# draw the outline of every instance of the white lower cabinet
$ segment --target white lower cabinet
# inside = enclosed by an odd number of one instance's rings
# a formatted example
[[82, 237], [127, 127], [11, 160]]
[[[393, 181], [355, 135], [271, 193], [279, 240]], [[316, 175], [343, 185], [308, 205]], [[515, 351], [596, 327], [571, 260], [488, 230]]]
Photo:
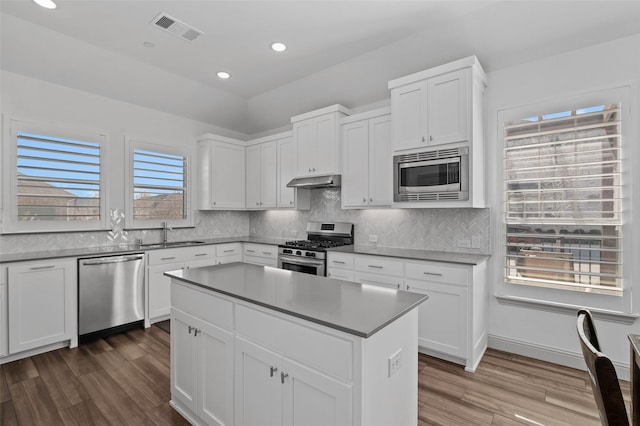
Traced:
[[410, 291], [428, 295], [429, 299], [419, 307], [418, 333], [419, 351], [463, 365], [469, 371], [475, 371], [487, 347], [488, 299], [485, 274], [486, 261], [475, 265], [428, 261], [336, 252], [329, 251], [327, 260], [328, 268], [328, 277], [353, 281], [363, 284], [384, 288]]
[[418, 340], [419, 346], [461, 358], [465, 358], [467, 349], [466, 339], [467, 325], [467, 288], [459, 286], [411, 280], [407, 280], [405, 284], [408, 291], [429, 295], [429, 299], [420, 306], [419, 313], [419, 325]]
[[177, 309], [171, 309], [171, 345], [172, 349], [171, 368], [171, 380], [172, 400], [177, 400], [208, 425], [233, 425], [233, 367], [234, 345], [232, 333]]
[[77, 346], [77, 260], [73, 259], [56, 259], [41, 261], [22, 262], [8, 265], [8, 293], [7, 297], [8, 313], [8, 353], [13, 354], [53, 344], [69, 341], [72, 347]]
[[254, 243], [243, 243], [243, 262], [258, 265], [276, 267], [278, 263], [277, 259], [278, 253], [278, 247], [274, 245], [270, 245]]
[[186, 247], [149, 251], [147, 255], [147, 266], [146, 273], [147, 293], [146, 326], [156, 322], [164, 320], [168, 318], [170, 313], [171, 304], [170, 285], [172, 280], [163, 274], [168, 271], [185, 268], [213, 265], [215, 262], [215, 246], [199, 246], [197, 247]]
[[331, 378], [321, 373], [242, 338], [236, 336], [236, 424], [244, 426], [257, 425], [305, 425], [312, 426], [351, 425], [351, 386]]

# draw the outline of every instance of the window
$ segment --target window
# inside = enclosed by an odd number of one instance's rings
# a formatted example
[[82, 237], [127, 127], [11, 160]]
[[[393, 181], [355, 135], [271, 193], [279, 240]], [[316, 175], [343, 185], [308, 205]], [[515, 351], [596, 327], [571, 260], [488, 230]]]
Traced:
[[129, 227], [138, 228], [159, 226], [160, 222], [169, 221], [173, 226], [186, 225], [191, 225], [191, 214], [189, 208], [189, 155], [173, 147], [129, 139], [129, 171], [130, 175], [129, 184], [129, 206], [127, 214], [129, 219]]
[[638, 179], [633, 163], [638, 160], [640, 152], [633, 142], [636, 127], [632, 91], [628, 85], [505, 110], [498, 111], [498, 145], [500, 154], [496, 170], [496, 244], [494, 271], [496, 296], [501, 300], [517, 303], [540, 303], [560, 307], [581, 306], [621, 313], [638, 312], [640, 306], [631, 296], [634, 275], [638, 270], [633, 258], [635, 241], [638, 234], [633, 225], [632, 207], [639, 204], [631, 187]]
[[524, 118], [504, 123], [504, 189], [506, 237], [505, 278], [508, 283], [556, 287], [584, 291], [615, 293], [621, 290], [622, 267], [621, 262], [621, 229], [620, 104], [606, 104]]
[[9, 119], [11, 148], [5, 161], [12, 161], [11, 166], [6, 168], [12, 172], [6, 181], [10, 183], [11, 187], [5, 200], [5, 218], [3, 232], [41, 232], [95, 229], [104, 228], [106, 210], [104, 180], [102, 169], [104, 135], [82, 134], [72, 130], [38, 125]]

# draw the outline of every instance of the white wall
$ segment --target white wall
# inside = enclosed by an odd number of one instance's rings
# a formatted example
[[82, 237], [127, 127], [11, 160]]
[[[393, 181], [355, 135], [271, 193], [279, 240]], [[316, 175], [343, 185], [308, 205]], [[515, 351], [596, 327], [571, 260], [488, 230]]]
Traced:
[[[496, 163], [501, 157], [496, 145], [498, 122], [498, 111], [515, 107], [558, 98], [564, 95], [575, 94], [631, 82], [636, 85], [640, 76], [640, 34], [615, 41], [586, 48], [518, 66], [489, 73], [486, 97], [487, 151], [495, 154], [488, 156], [488, 187], [496, 189]], [[500, 304], [495, 297], [490, 296], [490, 345], [584, 369], [576, 333], [576, 318], [573, 312], [562, 312]], [[628, 333], [640, 333], [640, 321], [628, 325], [596, 318], [597, 326], [603, 351], [619, 366], [629, 366], [629, 350]], [[502, 273], [499, 256], [494, 256], [492, 282], [500, 281]], [[636, 175], [633, 211], [637, 220], [640, 209], [638, 202], [640, 186]], [[634, 291], [640, 294], [640, 267], [627, 264], [623, 268], [636, 268]], [[493, 218], [492, 229], [499, 225], [500, 210], [494, 194], [489, 194], [497, 211]], [[635, 233], [623, 237], [638, 240], [637, 224], [633, 224]], [[634, 118], [638, 122], [638, 100], [636, 96], [634, 103], [636, 114]], [[635, 242], [633, 253], [639, 253], [639, 245]], [[502, 242], [494, 240], [493, 247], [498, 247]], [[638, 144], [636, 139], [627, 143]]]
[[[109, 134], [108, 157], [108, 188], [109, 210], [122, 210], [125, 206], [124, 178], [125, 174], [125, 133], [141, 138], [177, 146], [187, 146], [193, 151], [192, 162], [195, 166], [196, 138], [205, 133], [213, 133], [237, 138], [239, 134], [221, 128], [147, 108], [8, 72], [3, 70], [0, 74], [0, 113], [25, 120], [32, 120], [74, 127], [84, 127], [104, 130]], [[40, 249], [71, 247], [121, 242], [100, 233], [72, 233], [46, 237], [4, 236], [0, 252], [33, 250], [35, 240]], [[249, 215], [241, 211], [234, 215], [209, 213], [196, 214], [196, 223], [203, 223], [202, 229], [192, 231], [200, 238], [233, 235], [248, 235]], [[222, 225], [216, 234], [204, 232], [210, 229], [213, 216], [219, 219], [229, 220], [229, 226]], [[155, 239], [156, 235], [149, 234], [147, 240]], [[6, 135], [2, 132], [2, 144], [8, 143], [3, 139]], [[198, 200], [193, 200], [195, 206]]]

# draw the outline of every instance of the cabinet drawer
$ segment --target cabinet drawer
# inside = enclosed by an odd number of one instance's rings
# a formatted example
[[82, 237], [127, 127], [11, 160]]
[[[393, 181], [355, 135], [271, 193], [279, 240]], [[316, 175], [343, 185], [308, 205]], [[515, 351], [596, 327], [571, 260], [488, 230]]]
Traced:
[[245, 254], [243, 261], [246, 263], [257, 265], [275, 267], [277, 267], [277, 259], [273, 258], [261, 257], [256, 256], [248, 255]]
[[229, 256], [240, 255], [242, 254], [242, 243], [229, 243], [227, 244], [219, 244], [215, 246], [216, 256], [217, 258]]
[[330, 268], [332, 267], [344, 269], [354, 269], [354, 255], [350, 254], [338, 253], [328, 253], [328, 258], [327, 267]]
[[355, 259], [355, 270], [359, 271], [403, 277], [403, 261], [399, 260], [393, 260], [388, 258], [377, 256], [357, 256]]
[[353, 372], [352, 364], [353, 344], [352, 340], [323, 332], [252, 308], [241, 304], [236, 304], [236, 333], [264, 346], [275, 349], [280, 353], [304, 364], [347, 380], [352, 380]]
[[215, 257], [215, 250], [214, 246], [209, 245], [203, 246], [185, 247], [148, 251], [148, 265], [154, 265], [172, 263], [189, 261], [194, 260], [202, 260]]
[[328, 275], [326, 275], [330, 278], [349, 281], [355, 281], [354, 276], [354, 271], [350, 270], [345, 270], [337, 268], [332, 268], [328, 270]]
[[184, 312], [216, 325], [227, 330], [232, 331], [233, 327], [233, 302], [179, 284], [172, 283], [171, 288], [171, 305], [176, 308]]
[[242, 254], [236, 254], [232, 255], [224, 256], [216, 258], [216, 264], [225, 264], [238, 262], [242, 262], [243, 260], [242, 258]]
[[404, 282], [403, 278], [395, 276], [389, 276], [378, 274], [369, 273], [361, 272], [354, 272], [354, 281], [362, 284], [371, 285], [388, 288], [395, 289], [402, 289]]
[[278, 253], [277, 246], [261, 244], [249, 243], [244, 244], [243, 252], [245, 256], [251, 256], [267, 258], [272, 259], [277, 259]]
[[469, 283], [469, 268], [463, 265], [457, 265], [445, 264], [438, 262], [406, 262], [405, 267], [405, 277], [411, 279], [446, 283], [465, 286]]

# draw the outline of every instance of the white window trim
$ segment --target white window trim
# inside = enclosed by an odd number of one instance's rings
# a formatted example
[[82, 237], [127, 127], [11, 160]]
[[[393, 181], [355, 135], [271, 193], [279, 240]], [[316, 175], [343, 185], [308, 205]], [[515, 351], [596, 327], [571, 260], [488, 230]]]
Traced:
[[[495, 158], [492, 168], [495, 172], [492, 188], [493, 209], [494, 249], [492, 266], [492, 280], [494, 288], [494, 296], [500, 300], [510, 300], [536, 305], [563, 306], [570, 309], [579, 306], [612, 313], [631, 314], [640, 314], [640, 297], [632, 297], [633, 290], [640, 295], [640, 282], [633, 277], [640, 277], [640, 267], [637, 256], [640, 249], [640, 232], [633, 220], [632, 212], [640, 213], [640, 170], [637, 166], [640, 162], [640, 149], [637, 138], [638, 114], [638, 100], [635, 84], [629, 83], [608, 88], [553, 98], [548, 100], [527, 105], [497, 111]], [[622, 296], [605, 295], [506, 283], [504, 279], [505, 236], [503, 178], [504, 168], [502, 159], [504, 128], [504, 122], [514, 120], [544, 112], [563, 111], [582, 106], [621, 102], [622, 134], [622, 213], [623, 254], [622, 260], [623, 279]]]
[[133, 154], [135, 149], [140, 149], [175, 155], [184, 156], [187, 160], [187, 179], [185, 195], [186, 199], [185, 207], [186, 219], [174, 219], [166, 220], [168, 226], [173, 228], [182, 227], [194, 227], [194, 212], [192, 208], [193, 180], [193, 169], [192, 154], [191, 150], [160, 142], [147, 140], [136, 136], [125, 135], [125, 164], [126, 168], [125, 175], [125, 191], [126, 195], [125, 204], [125, 229], [145, 229], [162, 228], [164, 220], [138, 220], [134, 219], [134, 210], [133, 199], [134, 195], [133, 160]]
[[[93, 231], [107, 230], [108, 207], [109, 203], [108, 196], [109, 192], [107, 175], [109, 135], [104, 131], [16, 118], [4, 115], [3, 119], [2, 168], [2, 226], [2, 234], [27, 233]], [[17, 136], [18, 132], [25, 132], [97, 143], [100, 145], [100, 219], [96, 221], [17, 221]]]

